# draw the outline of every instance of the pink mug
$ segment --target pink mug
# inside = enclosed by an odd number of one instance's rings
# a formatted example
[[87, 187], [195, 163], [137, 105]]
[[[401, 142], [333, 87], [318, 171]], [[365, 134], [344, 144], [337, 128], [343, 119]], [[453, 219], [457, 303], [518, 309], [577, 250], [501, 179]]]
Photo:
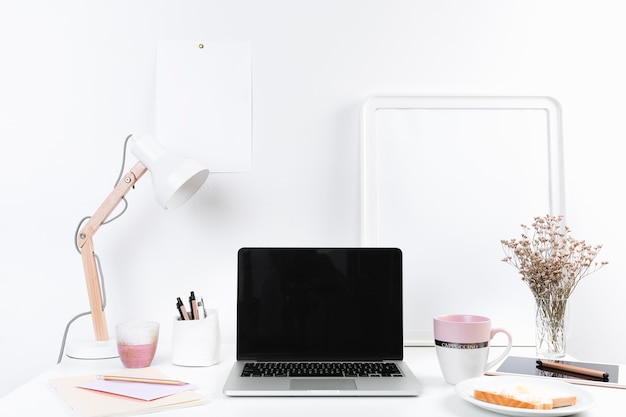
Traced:
[[[500, 361], [510, 352], [512, 345], [512, 336], [503, 328], [492, 328], [490, 319], [486, 317], [473, 315], [442, 315], [433, 318], [435, 346], [439, 362], [445, 381], [451, 384], [455, 384], [463, 380], [480, 376], [488, 369]], [[490, 340], [498, 333], [507, 335], [508, 341], [505, 351], [495, 360], [488, 362]]]

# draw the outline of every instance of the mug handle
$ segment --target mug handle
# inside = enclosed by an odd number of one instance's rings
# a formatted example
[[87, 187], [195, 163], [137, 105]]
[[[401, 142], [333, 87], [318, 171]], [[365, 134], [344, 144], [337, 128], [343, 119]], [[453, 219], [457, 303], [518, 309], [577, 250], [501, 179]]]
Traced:
[[507, 346], [505, 350], [499, 357], [492, 361], [487, 363], [485, 367], [485, 371], [489, 369], [497, 363], [501, 361], [510, 351], [512, 347], [512, 338], [508, 331], [502, 328], [493, 328], [490, 333], [490, 341], [498, 333], [503, 333], [507, 336], [508, 340]]

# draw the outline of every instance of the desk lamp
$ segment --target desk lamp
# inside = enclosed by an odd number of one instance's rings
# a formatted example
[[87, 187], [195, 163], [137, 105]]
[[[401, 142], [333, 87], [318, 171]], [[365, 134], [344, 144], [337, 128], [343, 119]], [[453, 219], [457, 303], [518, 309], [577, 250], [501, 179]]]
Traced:
[[136, 139], [131, 135], [126, 140], [131, 142], [131, 153], [139, 160], [128, 172], [123, 175], [113, 190], [87, 222], [76, 234], [76, 244], [81, 254], [84, 270], [95, 337], [95, 341], [85, 340], [69, 344], [66, 351], [67, 356], [84, 359], [110, 358], [118, 356], [115, 340], [109, 338], [103, 300], [103, 293], [98, 271], [97, 258], [94, 252], [93, 236], [144, 173], [149, 170], [151, 172], [156, 200], [166, 210], [173, 209], [184, 203], [202, 186], [209, 174], [208, 170], [204, 168], [195, 160], [185, 159], [169, 154], [155, 140], [148, 136], [143, 136]]

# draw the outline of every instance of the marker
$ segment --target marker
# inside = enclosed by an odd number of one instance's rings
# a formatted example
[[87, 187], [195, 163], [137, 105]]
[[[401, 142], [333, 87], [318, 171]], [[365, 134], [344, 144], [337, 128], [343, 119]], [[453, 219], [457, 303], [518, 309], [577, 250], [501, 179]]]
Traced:
[[190, 319], [188, 314], [180, 297], [177, 297], [177, 303], [176, 305], [180, 315], [182, 321], [183, 320], [188, 320]]
[[609, 378], [609, 374], [607, 372], [591, 369], [581, 367], [577, 366], [554, 362], [542, 360], [537, 360], [536, 362], [539, 367], [545, 368], [566, 371], [582, 375], [594, 377], [596, 378], [607, 379]]
[[194, 292], [192, 290], [189, 299], [189, 303], [190, 301], [192, 315], [191, 319], [194, 320], [198, 320], [199, 318], [198, 308], [197, 303]]
[[157, 384], [168, 385], [177, 385], [179, 386], [188, 384], [185, 382], [176, 380], [162, 379], [146, 378], [125, 376], [103, 375], [97, 375], [97, 379], [101, 380], [112, 381], [128, 382], [143, 383]]

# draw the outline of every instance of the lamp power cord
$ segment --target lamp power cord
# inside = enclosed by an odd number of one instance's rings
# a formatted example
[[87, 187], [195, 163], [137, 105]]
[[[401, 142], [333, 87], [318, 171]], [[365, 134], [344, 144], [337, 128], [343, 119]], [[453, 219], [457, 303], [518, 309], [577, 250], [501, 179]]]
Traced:
[[[79, 318], [91, 314], [91, 311], [86, 311], [78, 314], [71, 318], [66, 325], [62, 339], [60, 350], [57, 360], [58, 365], [62, 360], [70, 327]], [[103, 312], [106, 307], [106, 296], [104, 276], [100, 260], [97, 254], [93, 254], [96, 261], [97, 268], [100, 281], [101, 289], [102, 306]], [[127, 147], [132, 134], [130, 134], [125, 139], [124, 143], [121, 168], [114, 187], [119, 183], [125, 171]], [[102, 225], [108, 224], [122, 216], [126, 211], [128, 207], [128, 203], [125, 197], [121, 197], [124, 205], [120, 212], [113, 217], [102, 222]], [[91, 216], [86, 216], [79, 222], [74, 234], [74, 244], [78, 253], [81, 254], [81, 251], [76, 240], [76, 237], [84, 222], [91, 218]]]

